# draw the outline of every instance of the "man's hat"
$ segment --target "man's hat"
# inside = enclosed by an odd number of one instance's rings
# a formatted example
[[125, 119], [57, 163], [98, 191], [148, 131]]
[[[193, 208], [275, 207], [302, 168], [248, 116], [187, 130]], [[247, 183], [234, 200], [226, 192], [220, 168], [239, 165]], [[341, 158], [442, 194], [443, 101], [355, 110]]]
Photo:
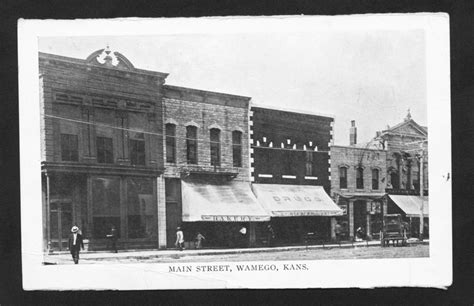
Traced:
[[79, 228], [77, 226], [73, 226], [71, 229], [71, 232], [75, 233], [79, 231]]

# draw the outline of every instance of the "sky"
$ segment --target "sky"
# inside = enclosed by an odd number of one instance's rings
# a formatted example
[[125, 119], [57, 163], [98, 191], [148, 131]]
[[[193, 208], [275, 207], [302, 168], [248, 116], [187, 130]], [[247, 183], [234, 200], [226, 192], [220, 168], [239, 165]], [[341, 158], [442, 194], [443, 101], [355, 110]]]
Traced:
[[384, 31], [378, 30], [369, 31], [354, 30], [350, 31], [299, 32], [281, 33], [184, 34], [140, 36], [39, 37], [39, 51], [76, 58], [85, 59], [92, 53], [109, 45], [112, 51], [118, 51], [130, 60], [136, 68], [169, 73], [166, 84], [220, 92], [251, 97], [253, 103], [263, 106], [291, 109], [307, 112], [331, 115], [335, 117], [334, 144], [348, 145], [350, 121], [355, 119], [358, 130], [358, 143], [366, 142], [375, 136], [375, 132], [402, 122], [409, 108], [413, 119], [423, 126], [427, 125], [425, 38], [423, 30]]

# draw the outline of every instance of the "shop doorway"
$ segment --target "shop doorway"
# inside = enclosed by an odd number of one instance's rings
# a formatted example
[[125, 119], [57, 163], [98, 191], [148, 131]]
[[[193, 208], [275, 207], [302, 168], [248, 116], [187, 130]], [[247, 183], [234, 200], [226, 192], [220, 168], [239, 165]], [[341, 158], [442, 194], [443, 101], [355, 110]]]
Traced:
[[359, 227], [361, 228], [363, 233], [366, 233], [366, 227], [367, 221], [366, 217], [367, 213], [367, 206], [365, 201], [355, 201], [354, 204], [354, 235], [356, 234], [357, 230]]
[[60, 251], [68, 249], [68, 240], [71, 227], [73, 226], [72, 222], [72, 204], [63, 202], [51, 202], [50, 205], [50, 225], [51, 249]]

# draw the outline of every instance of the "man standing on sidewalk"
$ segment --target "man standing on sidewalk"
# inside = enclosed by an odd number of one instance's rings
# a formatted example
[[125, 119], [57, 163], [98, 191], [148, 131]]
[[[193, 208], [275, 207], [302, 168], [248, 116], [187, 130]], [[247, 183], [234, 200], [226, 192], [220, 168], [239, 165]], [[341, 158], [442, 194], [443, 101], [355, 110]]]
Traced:
[[68, 246], [73, 259], [75, 264], [78, 264], [80, 248], [84, 249], [83, 239], [81, 234], [79, 233], [79, 229], [77, 226], [73, 226], [71, 230], [71, 234], [69, 235]]

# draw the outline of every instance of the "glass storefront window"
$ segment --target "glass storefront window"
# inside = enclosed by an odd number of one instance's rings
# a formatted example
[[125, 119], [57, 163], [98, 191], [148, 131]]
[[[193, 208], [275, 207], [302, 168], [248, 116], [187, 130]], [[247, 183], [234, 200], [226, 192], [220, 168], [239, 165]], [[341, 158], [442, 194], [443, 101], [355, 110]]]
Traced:
[[[114, 225], [118, 229], [121, 229], [120, 206], [120, 182], [118, 178], [94, 178], [92, 181], [92, 202], [93, 206], [92, 211], [93, 216], [92, 220], [93, 224], [93, 238], [106, 238], [106, 236]], [[117, 234], [120, 238], [120, 231], [117, 231]]]
[[127, 208], [128, 238], [150, 238], [155, 237], [157, 232], [156, 209], [156, 204], [153, 200], [153, 181], [150, 179], [130, 178], [126, 180], [127, 184]]

